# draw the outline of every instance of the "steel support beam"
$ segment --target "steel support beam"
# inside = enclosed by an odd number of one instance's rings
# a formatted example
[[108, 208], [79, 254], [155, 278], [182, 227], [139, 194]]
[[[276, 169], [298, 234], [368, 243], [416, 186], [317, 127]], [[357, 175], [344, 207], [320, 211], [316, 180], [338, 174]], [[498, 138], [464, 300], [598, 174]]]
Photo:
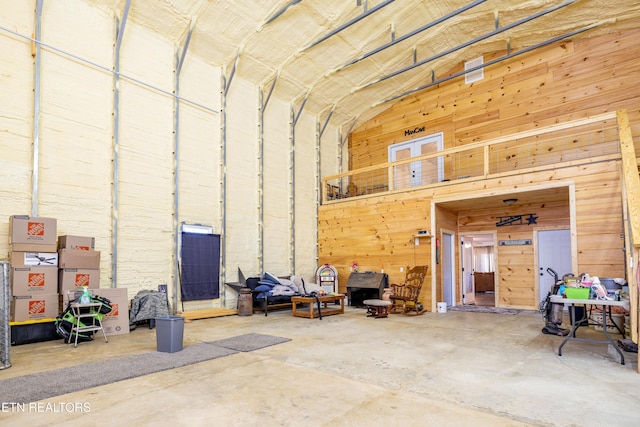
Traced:
[[342, 31], [350, 27], [361, 20], [369, 16], [385, 7], [390, 4], [396, 0], [387, 0], [377, 5], [371, 9], [367, 10], [366, 3], [365, 4], [365, 10], [362, 14], [355, 18], [342, 25], [316, 40], [309, 45], [302, 50], [304, 51], [310, 49], [328, 39], [332, 37]]
[[125, 6], [121, 20], [116, 19], [116, 41], [114, 51], [113, 94], [113, 116], [112, 167], [112, 189], [111, 226], [111, 287], [117, 287], [118, 236], [119, 222], [118, 224], [119, 213], [119, 151], [120, 97], [120, 51], [129, 12], [131, 0], [127, 0]]
[[33, 147], [32, 170], [32, 197], [31, 216], [38, 216], [39, 200], [39, 181], [40, 127], [40, 118], [41, 66], [41, 52], [40, 41], [42, 36], [41, 31], [41, 24], [43, 4], [43, 0], [37, 0], [35, 18], [35, 44], [33, 52], [34, 58], [34, 97], [33, 102], [34, 108], [33, 131]]
[[287, 11], [289, 8], [301, 2], [303, 0], [290, 0], [286, 5], [277, 11], [273, 14], [265, 21], [263, 25], [269, 24], [270, 23], [274, 21]]
[[[0, 26], [0, 30], [35, 43], [39, 46], [44, 47], [53, 52], [56, 52], [80, 62], [108, 73], [116, 73], [111, 67], [107, 67], [74, 54], [37, 40], [29, 36], [26, 36], [4, 26]], [[143, 87], [165, 95], [169, 97], [174, 98], [176, 94], [131, 76], [121, 73], [117, 73], [120, 78], [137, 84]], [[179, 100], [184, 103], [187, 103], [202, 110], [216, 114], [221, 112], [186, 98], [179, 97]]]
[[477, 0], [435, 20], [398, 38], [395, 38], [395, 30], [392, 26], [392, 33], [391, 42], [385, 44], [364, 54], [361, 56], [348, 62], [335, 71], [339, 71], [382, 51], [429, 29], [476, 6], [487, 1], [488, 0]]
[[[189, 46], [192, 33], [196, 22], [192, 19], [183, 47], [176, 51], [176, 61], [174, 87], [174, 132], [173, 163], [172, 167], [174, 180], [173, 185], [173, 215], [174, 239], [173, 304], [173, 309], [174, 315], [177, 311], [178, 303], [178, 295], [180, 283], [180, 244], [181, 240], [180, 219], [180, 200], [179, 173], [180, 155], [179, 157], [180, 145], [180, 101], [179, 97], [180, 91], [180, 77], [182, 68]], [[220, 294], [224, 295], [224, 291]]]

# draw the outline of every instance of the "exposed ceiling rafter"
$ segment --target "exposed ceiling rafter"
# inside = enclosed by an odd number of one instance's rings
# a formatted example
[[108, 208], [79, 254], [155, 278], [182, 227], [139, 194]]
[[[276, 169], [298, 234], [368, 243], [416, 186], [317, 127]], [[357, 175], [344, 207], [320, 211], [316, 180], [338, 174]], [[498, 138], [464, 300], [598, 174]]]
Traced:
[[[79, 0], [121, 17], [125, 2], [131, 2], [128, 20], [167, 39], [175, 46], [182, 46], [190, 22], [197, 18], [186, 58], [180, 62], [187, 66], [192, 57], [219, 69], [228, 78], [225, 84], [227, 91], [235, 76], [264, 89], [267, 100], [276, 98], [288, 103], [310, 89], [305, 113], [324, 116], [330, 107], [333, 111], [331, 123], [346, 123], [356, 116], [359, 125], [384, 110], [383, 101], [429, 82], [435, 82], [440, 75], [458, 70], [463, 61], [506, 47], [508, 54], [580, 28], [596, 20], [617, 19], [592, 31], [575, 36], [574, 40], [637, 29], [640, 21], [640, 2], [629, 0], [613, 2], [606, 0], [546, 0], [524, 1], [502, 0], [449, 0], [440, 2], [419, 0], [279, 0], [260, 2], [239, 2], [235, 0]], [[525, 26], [517, 23], [541, 13], [549, 13], [545, 18], [529, 20]], [[115, 43], [130, 43], [119, 34]], [[98, 65], [113, 71], [113, 63]], [[2, 32], [15, 33], [11, 28], [0, 28]], [[555, 13], [542, 11], [563, 8]], [[171, 88], [158, 88], [170, 94]]]
[[263, 25], [266, 25], [271, 23], [281, 16], [291, 7], [301, 2], [303, 0], [291, 0], [284, 6], [277, 11], [268, 18], [265, 21]]
[[478, 5], [487, 1], [488, 0], [477, 0], [462, 7], [437, 19], [398, 38], [395, 38], [395, 31], [392, 31], [392, 39], [390, 42], [376, 48], [346, 63], [337, 69], [335, 71], [339, 71], [378, 53], [399, 43], [423, 32], [439, 24], [459, 15], [464, 12]]
[[360, 15], [337, 28], [316, 40], [302, 50], [304, 51], [308, 50], [330, 38], [365, 18], [375, 13], [390, 4], [396, 0], [387, 0], [382, 3], [376, 6], [371, 9], [367, 10]]

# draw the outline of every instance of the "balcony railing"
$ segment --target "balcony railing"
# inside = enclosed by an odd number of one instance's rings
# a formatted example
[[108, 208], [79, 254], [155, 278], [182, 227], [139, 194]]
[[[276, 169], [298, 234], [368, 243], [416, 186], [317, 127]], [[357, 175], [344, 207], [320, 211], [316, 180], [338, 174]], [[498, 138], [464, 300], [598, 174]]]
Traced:
[[356, 197], [366, 197], [399, 191], [406, 191], [450, 184], [457, 181], [485, 179], [497, 176], [519, 174], [534, 170], [592, 162], [596, 159], [620, 157], [620, 139], [616, 119], [616, 113], [612, 112], [588, 118], [554, 125], [543, 128], [469, 144], [411, 158], [367, 167], [322, 178], [323, 203], [333, 203]]

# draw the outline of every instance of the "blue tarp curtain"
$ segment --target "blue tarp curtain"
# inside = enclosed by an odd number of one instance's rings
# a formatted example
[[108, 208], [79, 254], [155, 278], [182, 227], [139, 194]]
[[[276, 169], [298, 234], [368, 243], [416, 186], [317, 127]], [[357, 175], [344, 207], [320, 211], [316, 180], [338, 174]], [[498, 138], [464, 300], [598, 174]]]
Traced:
[[182, 261], [181, 274], [181, 300], [186, 301], [220, 298], [219, 288], [220, 239], [220, 235], [212, 234], [188, 233], [182, 232], [181, 257]]

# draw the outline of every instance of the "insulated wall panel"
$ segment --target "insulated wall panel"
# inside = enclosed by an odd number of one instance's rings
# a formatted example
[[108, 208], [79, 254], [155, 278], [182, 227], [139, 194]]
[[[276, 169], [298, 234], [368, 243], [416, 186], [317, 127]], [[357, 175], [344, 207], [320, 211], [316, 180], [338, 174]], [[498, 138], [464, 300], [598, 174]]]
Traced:
[[264, 175], [264, 267], [267, 271], [277, 274], [290, 274], [290, 235], [289, 231], [290, 179], [290, 104], [276, 99], [271, 99], [265, 112]]
[[[33, 154], [32, 140], [33, 128], [33, 83], [34, 77], [33, 58], [31, 54], [31, 44], [28, 40], [6, 32], [0, 32], [0, 91], [2, 98], [0, 105], [0, 184], [0, 200], [2, 200], [2, 214], [0, 224], [0, 258], [4, 258], [8, 252], [9, 214], [31, 214], [31, 182]], [[3, 8], [0, 14], [0, 26], [11, 29], [20, 34], [31, 34], [33, 30], [33, 2], [14, 2], [10, 7]]]
[[[41, 107], [39, 189], [39, 214], [57, 218], [59, 234], [86, 235], [96, 238], [96, 249], [104, 253], [101, 266], [101, 282], [109, 283], [109, 266], [111, 186], [112, 167], [110, 163], [112, 140], [113, 106], [112, 73], [94, 66], [85, 61], [109, 67], [113, 56], [113, 17], [107, 14], [100, 13], [86, 4], [73, 4], [69, 1], [44, 3], [42, 19], [42, 40], [47, 45], [42, 47], [41, 86]], [[87, 61], [72, 60], [69, 55], [80, 57]]]
[[[117, 260], [118, 287], [127, 287], [133, 294], [141, 289], [156, 289], [159, 283], [171, 283], [173, 279], [174, 232], [173, 225], [173, 135], [174, 97], [157, 90], [152, 90], [128, 79], [120, 79], [120, 110], [118, 235]], [[121, 51], [121, 69], [123, 73], [132, 76], [166, 92], [173, 89], [174, 49], [170, 43], [139, 27], [132, 25], [127, 28]]]
[[227, 104], [226, 178], [227, 180], [226, 197], [226, 264], [229, 272], [235, 278], [236, 266], [240, 266], [248, 274], [257, 274], [258, 208], [257, 129], [258, 100], [256, 87], [237, 77], [232, 82], [228, 93]]
[[295, 200], [296, 211], [295, 216], [295, 256], [296, 264], [295, 269], [297, 274], [301, 274], [307, 280], [315, 282], [314, 277], [317, 267], [316, 263], [317, 251], [316, 247], [317, 237], [316, 233], [317, 221], [316, 213], [317, 203], [317, 156], [315, 132], [316, 128], [315, 116], [306, 115], [302, 114], [297, 124], [296, 131]]
[[200, 59], [187, 55], [180, 77], [180, 96], [192, 100], [206, 109], [184, 101], [180, 102], [178, 135], [179, 153], [179, 185], [178, 189], [179, 207], [179, 221], [182, 222], [212, 225], [217, 234], [221, 229], [220, 196], [221, 192], [220, 133], [220, 115], [213, 111], [219, 111], [220, 87], [220, 69], [206, 64]]

